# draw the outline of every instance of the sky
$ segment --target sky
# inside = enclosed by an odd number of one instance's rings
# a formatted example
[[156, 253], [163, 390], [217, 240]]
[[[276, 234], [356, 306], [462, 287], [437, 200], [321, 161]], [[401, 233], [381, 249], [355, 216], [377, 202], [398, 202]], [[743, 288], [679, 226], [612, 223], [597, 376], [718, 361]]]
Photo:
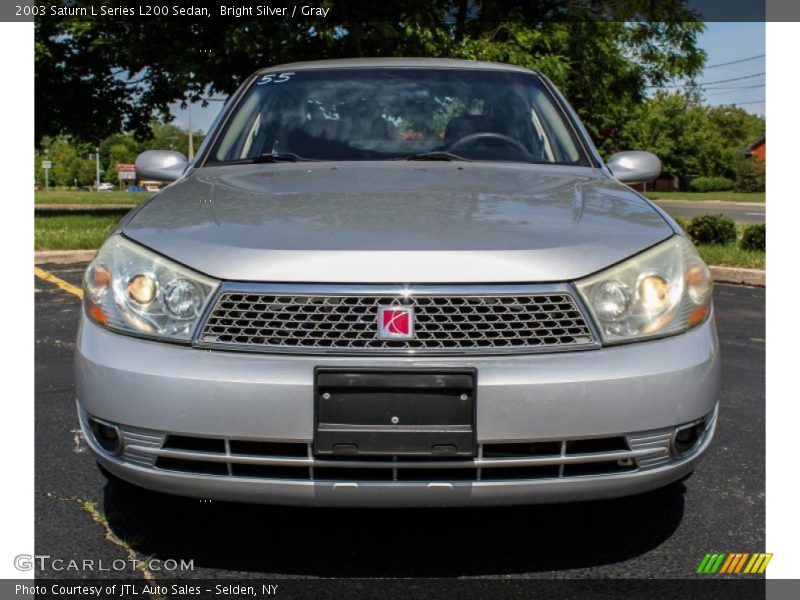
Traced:
[[[765, 75], [766, 69], [765, 48], [765, 22], [728, 22], [726, 23], [706, 23], [707, 29], [699, 38], [699, 46], [707, 52], [706, 66], [703, 73], [695, 79], [699, 84], [708, 83], [703, 89], [706, 102], [713, 107], [723, 104], [736, 104], [751, 113], [765, 115]], [[751, 58], [730, 65], [714, 66]], [[737, 81], [724, 81], [737, 78]]]
[[[711, 22], [706, 24], [706, 31], [698, 37], [698, 45], [707, 52], [706, 69], [696, 80], [700, 84], [707, 83], [703, 87], [705, 99], [708, 105], [736, 104], [753, 114], [765, 115], [765, 56], [765, 22]], [[216, 101], [205, 107], [196, 104], [183, 111], [178, 103], [171, 105], [171, 112], [175, 117], [174, 123], [183, 128], [188, 128], [190, 119], [194, 129], [206, 132], [224, 104]], [[727, 65], [721, 64], [742, 61]]]

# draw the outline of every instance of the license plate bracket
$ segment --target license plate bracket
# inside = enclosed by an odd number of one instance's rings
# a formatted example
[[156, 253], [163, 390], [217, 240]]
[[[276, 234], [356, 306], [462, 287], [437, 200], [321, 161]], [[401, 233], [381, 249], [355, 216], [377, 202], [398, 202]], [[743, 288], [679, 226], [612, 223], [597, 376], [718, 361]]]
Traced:
[[475, 419], [477, 372], [473, 369], [443, 370], [366, 370], [317, 368], [315, 372], [315, 431], [313, 449], [315, 456], [387, 456], [454, 457], [462, 458], [476, 456]]

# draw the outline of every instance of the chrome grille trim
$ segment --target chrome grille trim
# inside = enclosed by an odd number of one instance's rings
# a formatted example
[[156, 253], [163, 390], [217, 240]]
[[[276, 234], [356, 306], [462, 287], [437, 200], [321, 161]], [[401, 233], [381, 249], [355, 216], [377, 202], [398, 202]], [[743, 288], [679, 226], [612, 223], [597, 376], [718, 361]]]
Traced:
[[[599, 338], [577, 293], [567, 284], [491, 286], [397, 286], [281, 285], [226, 283], [221, 286], [202, 318], [193, 342], [196, 347], [268, 353], [340, 354], [494, 354], [550, 352], [599, 348]], [[416, 337], [411, 340], [381, 340], [377, 338], [377, 307], [394, 305], [414, 306]]]
[[118, 426], [123, 438], [123, 444], [122, 459], [141, 466], [153, 468], [156, 458], [151, 452], [161, 447], [166, 436], [162, 433], [126, 426]]
[[454, 468], [497, 468], [546, 465], [579, 464], [630, 459], [639, 459], [660, 453], [658, 449], [648, 449], [633, 451], [622, 451], [577, 455], [528, 458], [488, 459], [468, 459], [441, 461], [434, 460], [416, 461], [405, 461], [401, 458], [381, 461], [375, 460], [366, 461], [337, 459], [293, 458], [240, 455], [191, 451], [179, 451], [168, 449], [136, 448], [136, 450], [148, 455], [212, 462], [229, 462], [239, 464], [250, 464], [276, 466], [295, 466], [299, 467], [324, 466], [348, 468], [404, 468], [427, 469]]
[[[563, 440], [494, 442], [488, 441], [479, 443], [477, 457], [470, 459], [406, 458], [402, 457], [315, 457], [311, 443], [302, 441], [263, 440], [265, 450], [258, 454], [237, 453], [231, 450], [234, 443], [250, 441], [233, 438], [212, 438], [189, 436], [201, 446], [209, 440], [223, 442], [219, 451], [168, 448], [168, 433], [153, 432], [143, 444], [132, 440], [126, 446], [122, 458], [144, 467], [161, 471], [176, 472], [199, 476], [281, 480], [331, 481], [328, 471], [335, 471], [335, 481], [362, 480], [362, 474], [380, 473], [381, 481], [431, 480], [492, 481], [538, 479], [570, 479], [578, 477], [608, 476], [622, 473], [641, 472], [675, 460], [669, 453], [670, 431], [646, 432], [602, 438], [582, 438]], [[499, 444], [523, 446], [541, 444], [556, 448], [552, 453], [497, 458], [485, 456], [485, 449]], [[601, 442], [619, 438], [625, 449], [569, 452], [568, 443], [579, 441]], [[270, 444], [297, 446], [297, 455], [289, 457], [269, 453]], [[162, 444], [151, 444], [156, 439], [162, 440]], [[217, 465], [212, 471], [207, 465]], [[257, 469], [265, 470], [263, 475]]]

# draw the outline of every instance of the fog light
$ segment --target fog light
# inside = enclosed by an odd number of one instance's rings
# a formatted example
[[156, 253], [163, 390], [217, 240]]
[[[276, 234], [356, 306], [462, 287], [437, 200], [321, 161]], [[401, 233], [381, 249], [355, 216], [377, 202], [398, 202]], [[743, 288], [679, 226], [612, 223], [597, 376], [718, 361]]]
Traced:
[[98, 445], [104, 450], [110, 454], [115, 455], [120, 453], [122, 449], [122, 437], [119, 430], [116, 426], [90, 418], [89, 423], [92, 434]]
[[675, 431], [671, 443], [673, 454], [677, 456], [685, 455], [695, 449], [699, 442], [702, 438], [706, 428], [705, 420], [679, 427]]

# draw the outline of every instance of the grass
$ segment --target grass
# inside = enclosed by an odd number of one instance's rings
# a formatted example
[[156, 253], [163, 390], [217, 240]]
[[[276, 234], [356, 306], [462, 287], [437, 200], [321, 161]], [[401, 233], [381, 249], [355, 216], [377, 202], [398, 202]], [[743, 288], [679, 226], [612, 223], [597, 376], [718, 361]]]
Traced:
[[[705, 262], [709, 265], [739, 267], [761, 269], [766, 269], [766, 251], [756, 251], [744, 250], [739, 247], [746, 225], [741, 223], [736, 223], [736, 229], [737, 237], [736, 241], [726, 244], [701, 245], [697, 246], [698, 251]], [[685, 231], [692, 219], [679, 218], [675, 220]]]
[[647, 191], [644, 196], [654, 200], [674, 200], [697, 201], [715, 201], [738, 202], [765, 203], [765, 192], [734, 192], [730, 191], [724, 192], [655, 192]]
[[114, 191], [95, 192], [91, 191], [34, 191], [34, 204], [138, 204], [145, 201], [154, 194], [151, 192], [133, 193]]
[[98, 213], [84, 212], [77, 214], [64, 214], [60, 212], [56, 214], [35, 215], [35, 250], [97, 249], [124, 215], [121, 213]]
[[766, 265], [766, 253], [763, 251], [750, 251], [742, 250], [737, 243], [732, 243], [725, 245], [704, 245], [698, 247], [698, 251], [705, 262], [710, 265], [740, 267], [759, 269], [765, 269]]

